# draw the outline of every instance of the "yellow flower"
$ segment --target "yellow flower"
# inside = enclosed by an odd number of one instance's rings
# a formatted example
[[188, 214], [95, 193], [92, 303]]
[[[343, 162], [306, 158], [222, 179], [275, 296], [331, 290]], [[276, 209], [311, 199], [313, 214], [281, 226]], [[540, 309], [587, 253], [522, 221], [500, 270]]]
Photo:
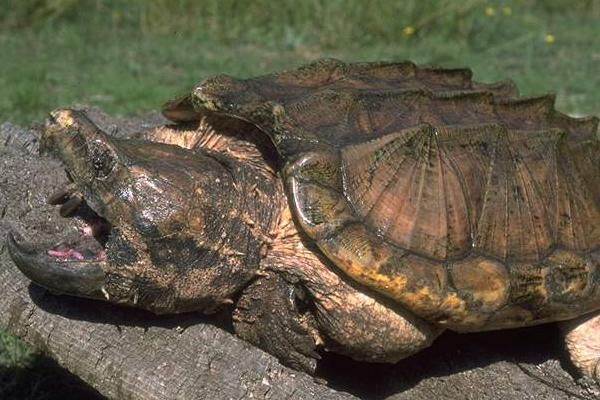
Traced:
[[485, 14], [490, 17], [494, 16], [496, 13], [495, 7], [489, 6], [485, 8]]
[[547, 44], [551, 44], [555, 43], [556, 38], [555, 37], [555, 36], [551, 34], [547, 34], [544, 39]]
[[409, 25], [403, 28], [402, 31], [405, 36], [410, 36], [414, 35], [416, 31], [415, 27]]
[[503, 14], [506, 16], [508, 16], [512, 15], [512, 8], [510, 6], [507, 6], [503, 7]]

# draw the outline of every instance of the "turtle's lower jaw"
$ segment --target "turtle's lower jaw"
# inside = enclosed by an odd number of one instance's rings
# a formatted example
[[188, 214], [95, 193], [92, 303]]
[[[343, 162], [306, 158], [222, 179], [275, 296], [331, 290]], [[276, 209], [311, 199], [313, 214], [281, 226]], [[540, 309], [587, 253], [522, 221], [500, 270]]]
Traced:
[[48, 254], [51, 250], [45, 245], [28, 243], [16, 238], [16, 234], [10, 232], [7, 241], [9, 254], [21, 272], [35, 283], [57, 293], [93, 298], [103, 298], [102, 289], [105, 279], [105, 274], [101, 265], [106, 261], [94, 260], [76, 260], [59, 258]]
[[7, 245], [10, 256], [21, 271], [25, 275], [35, 283], [57, 293], [93, 298], [102, 298], [105, 275], [103, 266], [106, 262], [106, 253], [105, 246], [112, 228], [109, 222], [96, 214], [79, 194], [74, 194], [64, 189], [62, 196], [53, 195], [48, 201], [52, 204], [61, 204], [60, 213], [62, 217], [74, 217], [82, 223], [76, 234], [62, 238], [52, 244], [28, 243], [20, 235], [11, 232], [8, 236]]

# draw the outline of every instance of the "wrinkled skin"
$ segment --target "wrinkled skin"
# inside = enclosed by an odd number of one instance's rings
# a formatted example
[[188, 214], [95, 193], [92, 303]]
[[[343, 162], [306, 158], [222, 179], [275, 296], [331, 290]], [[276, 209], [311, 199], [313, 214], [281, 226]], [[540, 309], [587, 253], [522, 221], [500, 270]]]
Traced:
[[[49, 197], [50, 203], [61, 204], [61, 216], [78, 218], [87, 223], [82, 237], [62, 239], [63, 244], [32, 244], [15, 234], [9, 237], [8, 250], [22, 272], [36, 283], [58, 293], [104, 300], [146, 309], [156, 313], [213, 312], [225, 305], [234, 304], [233, 325], [239, 336], [275, 355], [287, 365], [310, 372], [315, 371], [318, 349], [323, 347], [358, 359], [379, 362], [395, 362], [429, 345], [441, 330], [339, 276], [314, 246], [308, 244], [297, 229], [281, 182], [271, 159], [272, 149], [264, 149], [249, 124], [216, 117], [190, 128], [169, 126], [141, 134], [139, 139], [116, 139], [101, 131], [81, 111], [59, 110], [51, 114], [41, 144], [62, 161], [72, 184]], [[251, 142], [238, 140], [239, 136], [254, 138]]]
[[[62, 160], [74, 187], [58, 192], [52, 200], [56, 203], [64, 203], [60, 214], [80, 216], [85, 219], [105, 249], [87, 259], [81, 260], [81, 251], [73, 257], [31, 245], [20, 244], [12, 237], [9, 248], [18, 266], [34, 281], [57, 292], [94, 298], [105, 298], [112, 302], [138, 306], [159, 313], [185, 312], [191, 310], [211, 311], [223, 303], [231, 303], [231, 297], [250, 281], [258, 268], [258, 243], [254, 251], [242, 252], [254, 239], [242, 226], [239, 237], [227, 238], [225, 231], [233, 222], [219, 222], [225, 206], [240, 205], [245, 201], [235, 189], [230, 165], [216, 153], [192, 153], [173, 145], [110, 138], [89, 121], [84, 115], [69, 111], [55, 112], [47, 127], [42, 144]], [[84, 207], [89, 215], [81, 215]]]

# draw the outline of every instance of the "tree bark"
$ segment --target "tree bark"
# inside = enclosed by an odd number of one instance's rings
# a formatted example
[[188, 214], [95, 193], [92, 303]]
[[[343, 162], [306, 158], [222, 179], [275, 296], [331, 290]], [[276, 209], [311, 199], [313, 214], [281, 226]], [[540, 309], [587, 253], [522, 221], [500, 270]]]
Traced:
[[[576, 399], [600, 398], [600, 391], [594, 382], [577, 377], [564, 354], [558, 330], [551, 325], [527, 329], [466, 335], [444, 334], [431, 348], [395, 365], [378, 365], [355, 362], [340, 356], [325, 354], [317, 369], [320, 380], [282, 366], [271, 356], [239, 339], [219, 326], [227, 326], [215, 318], [211, 320], [194, 314], [160, 317], [145, 312], [87, 300], [54, 295], [32, 284], [20, 274], [9, 258], [4, 246], [6, 232], [13, 229], [37, 241], [51, 240], [56, 233], [69, 228], [53, 207], [46, 205], [46, 197], [66, 179], [59, 163], [45, 156], [38, 155], [36, 130], [28, 130], [5, 124], [0, 127], [0, 290], [0, 327], [40, 349], [109, 399], [235, 399], [258, 398], [287, 399], [349, 399], [358, 397], [368, 399], [502, 399], [516, 397], [523, 399]], [[157, 115], [141, 119], [115, 120], [91, 110], [93, 118], [111, 134], [126, 135], [164, 122]]]

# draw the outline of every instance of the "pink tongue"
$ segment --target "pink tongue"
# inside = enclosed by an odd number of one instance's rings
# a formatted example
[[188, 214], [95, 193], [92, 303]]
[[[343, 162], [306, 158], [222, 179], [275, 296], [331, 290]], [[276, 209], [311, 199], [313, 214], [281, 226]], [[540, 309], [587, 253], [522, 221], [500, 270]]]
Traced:
[[50, 250], [47, 251], [48, 255], [59, 258], [65, 258], [74, 259], [82, 261], [86, 258], [81, 254], [81, 253], [73, 249], [70, 249], [66, 251]]

